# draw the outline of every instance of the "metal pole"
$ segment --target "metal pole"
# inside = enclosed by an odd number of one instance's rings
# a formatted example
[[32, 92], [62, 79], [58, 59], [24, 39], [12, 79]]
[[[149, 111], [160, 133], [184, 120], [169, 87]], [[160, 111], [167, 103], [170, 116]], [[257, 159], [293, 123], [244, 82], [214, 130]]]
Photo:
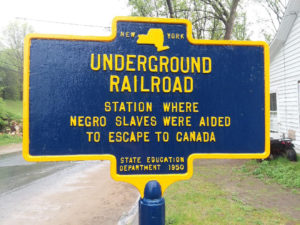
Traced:
[[165, 202], [164, 198], [162, 198], [161, 188], [160, 184], [156, 181], [149, 181], [146, 185], [144, 192], [144, 198], [139, 200], [139, 225], [165, 225]]

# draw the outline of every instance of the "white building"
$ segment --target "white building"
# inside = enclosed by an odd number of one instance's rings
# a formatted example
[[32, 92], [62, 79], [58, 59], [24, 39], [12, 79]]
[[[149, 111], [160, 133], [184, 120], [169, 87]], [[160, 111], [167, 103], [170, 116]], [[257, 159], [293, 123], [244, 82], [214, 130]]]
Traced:
[[271, 116], [271, 131], [277, 131], [287, 137], [292, 138], [298, 152], [300, 151], [300, 0], [290, 0], [283, 19], [276, 35], [270, 47], [270, 82]]

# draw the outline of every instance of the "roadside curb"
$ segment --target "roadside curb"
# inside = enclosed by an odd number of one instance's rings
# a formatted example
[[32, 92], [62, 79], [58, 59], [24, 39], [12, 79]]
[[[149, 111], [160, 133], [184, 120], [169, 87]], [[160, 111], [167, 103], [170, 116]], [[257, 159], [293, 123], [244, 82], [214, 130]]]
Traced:
[[136, 201], [130, 210], [126, 213], [122, 215], [118, 223], [118, 225], [138, 225], [138, 204], [140, 197], [139, 195]]
[[12, 144], [1, 146], [0, 147], [0, 155], [3, 155], [16, 152], [21, 152], [22, 150], [22, 143], [18, 143], [20, 144]]

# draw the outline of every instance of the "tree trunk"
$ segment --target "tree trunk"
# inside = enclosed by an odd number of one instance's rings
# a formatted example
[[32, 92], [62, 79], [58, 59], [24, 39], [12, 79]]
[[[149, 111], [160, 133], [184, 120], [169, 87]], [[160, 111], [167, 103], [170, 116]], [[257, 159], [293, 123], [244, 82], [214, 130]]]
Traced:
[[229, 17], [225, 26], [225, 33], [224, 40], [230, 40], [231, 38], [231, 36], [233, 28], [235, 18], [236, 14], [236, 10], [239, 2], [241, 0], [233, 0], [232, 3], [230, 11], [230, 13]]
[[174, 11], [172, 5], [171, 0], [166, 0], [167, 3], [170, 16], [170, 18], [175, 18], [174, 15]]

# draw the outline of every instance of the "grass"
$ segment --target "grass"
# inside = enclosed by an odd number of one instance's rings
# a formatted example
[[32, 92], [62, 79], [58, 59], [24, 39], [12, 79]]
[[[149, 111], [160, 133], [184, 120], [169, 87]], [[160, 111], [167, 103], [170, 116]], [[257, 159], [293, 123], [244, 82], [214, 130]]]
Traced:
[[14, 115], [17, 119], [22, 119], [22, 114], [23, 110], [22, 105], [22, 101], [5, 100], [4, 99], [5, 106], [5, 110], [10, 113]]
[[[269, 161], [264, 160], [264, 161], [260, 163], [256, 162], [256, 160], [252, 160], [246, 163], [239, 171], [244, 173], [253, 175], [258, 178], [268, 183], [273, 182], [277, 183], [289, 188], [300, 188], [300, 160], [297, 162], [289, 162], [286, 158], [280, 157], [276, 159]], [[298, 159], [300, 158], [298, 155]]]
[[239, 224], [252, 225], [268, 224], [272, 225], [281, 224], [285, 224], [289, 219], [281, 215], [276, 211], [271, 210], [254, 208], [240, 200], [236, 195], [225, 192], [213, 183], [204, 182], [202, 175], [199, 172], [195, 171], [193, 178], [188, 181], [182, 181], [171, 185], [167, 190], [165, 194], [166, 206], [166, 225], [188, 225], [195, 224], [199, 225], [203, 224], [207, 225], [224, 224], [232, 224], [230, 225]]
[[18, 136], [16, 136], [5, 134], [0, 134], [0, 146], [14, 143], [21, 143], [22, 141], [22, 137]]
[[[4, 110], [9, 113], [11, 118], [14, 120], [21, 121], [22, 119], [22, 101], [4, 100]], [[0, 134], [0, 146], [15, 143], [21, 143], [22, 141], [22, 137], [18, 136], [11, 135], [7, 134]]]

